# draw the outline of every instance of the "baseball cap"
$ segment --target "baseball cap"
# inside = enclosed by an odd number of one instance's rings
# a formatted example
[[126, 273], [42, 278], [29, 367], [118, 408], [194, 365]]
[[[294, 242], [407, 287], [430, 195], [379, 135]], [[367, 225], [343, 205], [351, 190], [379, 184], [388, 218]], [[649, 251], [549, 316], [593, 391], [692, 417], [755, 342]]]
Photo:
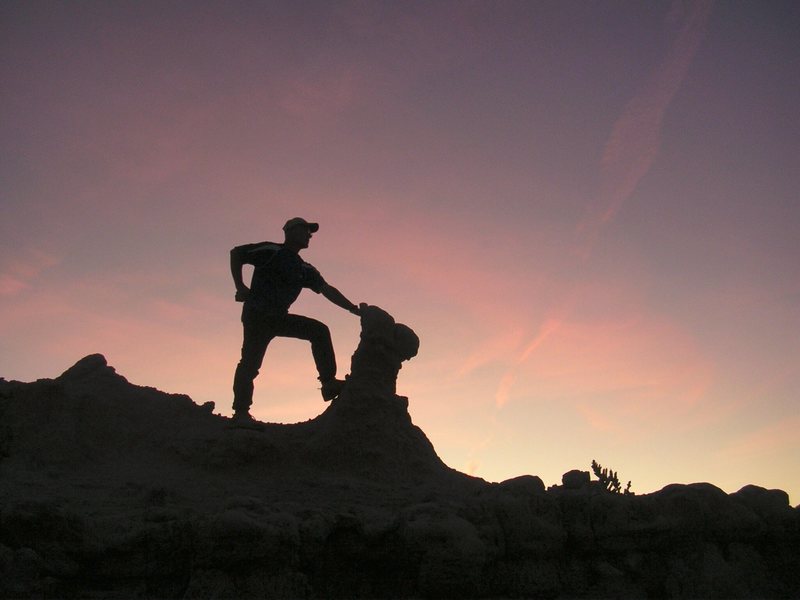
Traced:
[[311, 232], [313, 233], [317, 232], [319, 228], [319, 224], [306, 221], [305, 219], [299, 217], [295, 217], [288, 220], [283, 227], [283, 231], [287, 231], [292, 228], [299, 226], [303, 226], [308, 227]]

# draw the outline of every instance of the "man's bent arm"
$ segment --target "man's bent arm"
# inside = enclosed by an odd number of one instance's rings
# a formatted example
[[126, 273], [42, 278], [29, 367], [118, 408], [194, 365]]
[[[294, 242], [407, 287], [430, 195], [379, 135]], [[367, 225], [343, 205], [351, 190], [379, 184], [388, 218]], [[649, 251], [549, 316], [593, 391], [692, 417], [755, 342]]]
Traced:
[[244, 301], [247, 297], [250, 291], [244, 283], [242, 273], [243, 262], [242, 262], [240, 253], [234, 248], [230, 253], [230, 264], [231, 272], [236, 288], [236, 301]]
[[360, 315], [359, 307], [346, 298], [339, 290], [329, 284], [325, 284], [321, 290], [321, 294], [327, 299], [338, 306], [350, 312], [355, 315]]

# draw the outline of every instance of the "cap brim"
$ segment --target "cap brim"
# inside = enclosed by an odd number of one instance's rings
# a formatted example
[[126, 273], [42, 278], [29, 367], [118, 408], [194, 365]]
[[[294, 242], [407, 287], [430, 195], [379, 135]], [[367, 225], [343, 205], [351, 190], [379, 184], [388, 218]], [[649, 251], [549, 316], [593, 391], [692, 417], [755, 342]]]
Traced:
[[317, 223], [308, 223], [308, 227], [311, 232], [314, 233], [318, 231], [319, 229], [319, 224]]

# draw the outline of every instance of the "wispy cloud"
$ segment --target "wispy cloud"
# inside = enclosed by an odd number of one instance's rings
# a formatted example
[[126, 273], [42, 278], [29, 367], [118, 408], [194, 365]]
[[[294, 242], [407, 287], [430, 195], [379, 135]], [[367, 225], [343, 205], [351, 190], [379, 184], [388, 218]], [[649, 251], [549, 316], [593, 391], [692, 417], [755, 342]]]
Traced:
[[545, 320], [541, 325], [537, 333], [517, 357], [512, 365], [506, 372], [499, 383], [495, 396], [495, 405], [499, 409], [505, 406], [508, 402], [511, 390], [517, 378], [518, 371], [521, 367], [538, 348], [553, 334], [562, 326], [563, 322], [560, 317], [553, 317]]
[[0, 296], [13, 296], [27, 288], [27, 284], [19, 278], [3, 273], [5, 274], [0, 274]]
[[785, 456], [794, 451], [800, 451], [800, 439], [798, 439], [797, 432], [800, 427], [800, 416], [793, 416], [789, 418], [771, 423], [745, 434], [720, 450], [720, 455], [725, 458], [733, 460], [748, 457], [768, 455]]
[[3, 261], [0, 265], [0, 296], [14, 296], [30, 288], [33, 283], [42, 272], [60, 263], [61, 259], [53, 254], [39, 249], [33, 249], [15, 258]]
[[[555, 315], [544, 320], [530, 341], [515, 358], [500, 379], [495, 394], [495, 417], [508, 404], [512, 390], [522, 376], [535, 372], [540, 385], [546, 386], [553, 382], [562, 395], [572, 396], [575, 409], [593, 430], [610, 431], [619, 418], [631, 417], [641, 422], [664, 410], [665, 400], [671, 398], [683, 405], [693, 405], [703, 398], [709, 385], [711, 369], [703, 359], [692, 365], [661, 354], [655, 362], [641, 361], [643, 352], [651, 358], [659, 353], [650, 345], [657, 340], [676, 356], [687, 357], [686, 350], [691, 346], [674, 331], [654, 322], [643, 322], [626, 318], [608, 323], [582, 323], [573, 316], [573, 302], [563, 299]], [[587, 259], [599, 233], [614, 218], [652, 166], [659, 152], [664, 115], [684, 79], [704, 35], [713, 4], [713, 0], [699, 0], [685, 7], [681, 0], [675, 0], [667, 18], [669, 27], [679, 26], [674, 43], [663, 61], [653, 72], [639, 93], [632, 98], [613, 127], [602, 153], [600, 186], [595, 200], [577, 229], [578, 240], [574, 253], [581, 259]], [[580, 400], [588, 394], [597, 397], [609, 392], [616, 398], [610, 410]], [[546, 345], [547, 356], [536, 352]], [[576, 297], [574, 288], [565, 298]], [[477, 456], [470, 461], [479, 464]]]
[[[521, 330], [517, 330], [511, 338], [501, 338], [495, 341], [501, 342], [494, 348], [490, 349], [486, 355], [479, 355], [484, 359], [490, 356], [495, 359], [512, 356], [512, 364], [505, 370], [495, 390], [494, 405], [488, 425], [487, 432], [480, 442], [470, 449], [465, 470], [471, 475], [477, 475], [482, 463], [480, 455], [493, 443], [496, 435], [498, 415], [508, 402], [513, 388], [517, 380], [520, 370], [531, 356], [550, 336], [558, 330], [562, 323], [560, 318], [553, 317], [545, 320], [531, 340], [520, 348], [519, 341], [525, 337]], [[467, 364], [473, 366], [476, 356], [472, 356]], [[515, 348], [511, 348], [509, 344], [513, 339]]]
[[505, 360], [508, 356], [512, 355], [524, 338], [524, 331], [520, 329], [511, 329], [500, 333], [497, 335], [486, 340], [478, 347], [474, 349], [470, 355], [465, 359], [457, 371], [457, 376], [463, 377], [468, 375], [478, 368], [499, 360]]
[[601, 161], [601, 181], [597, 198], [578, 228], [581, 244], [578, 255], [587, 256], [600, 230], [611, 221], [634, 192], [639, 183], [652, 167], [660, 148], [662, 126], [665, 113], [685, 78], [694, 57], [705, 35], [707, 25], [713, 6], [713, 0], [698, 0], [690, 4], [684, 16], [680, 17], [685, 3], [681, 0], [675, 0], [668, 17], [668, 24], [679, 21], [679, 30], [670, 51], [659, 66], [653, 72], [639, 93], [632, 98], [615, 124], [604, 148]]
[[635, 301], [618, 299], [622, 306], [617, 313], [603, 318], [582, 318], [582, 308], [574, 303], [565, 303], [561, 310], [544, 319], [526, 344], [518, 346], [505, 371], [501, 374], [495, 390], [494, 405], [486, 437], [470, 452], [470, 465], [479, 469], [482, 457], [496, 437], [496, 425], [511, 402], [529, 404], [517, 407], [518, 415], [532, 409], [538, 401], [557, 402], [560, 410], [571, 411], [591, 431], [603, 434], [626, 432], [628, 439], [639, 439], [656, 422], [675, 428], [701, 420], [705, 422], [716, 421], [724, 416], [708, 394], [715, 379], [713, 365], [697, 346], [693, 336], [676, 324], [637, 310]]

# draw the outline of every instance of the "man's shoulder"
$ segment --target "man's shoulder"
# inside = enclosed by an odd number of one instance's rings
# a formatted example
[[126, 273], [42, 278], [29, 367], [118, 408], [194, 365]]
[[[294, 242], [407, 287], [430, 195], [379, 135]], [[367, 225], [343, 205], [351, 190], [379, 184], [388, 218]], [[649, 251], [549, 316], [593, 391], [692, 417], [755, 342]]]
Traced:
[[232, 251], [238, 253], [243, 262], [257, 266], [262, 266], [269, 262], [283, 250], [283, 245], [275, 242], [266, 241], [262, 242], [241, 245], [234, 248]]

